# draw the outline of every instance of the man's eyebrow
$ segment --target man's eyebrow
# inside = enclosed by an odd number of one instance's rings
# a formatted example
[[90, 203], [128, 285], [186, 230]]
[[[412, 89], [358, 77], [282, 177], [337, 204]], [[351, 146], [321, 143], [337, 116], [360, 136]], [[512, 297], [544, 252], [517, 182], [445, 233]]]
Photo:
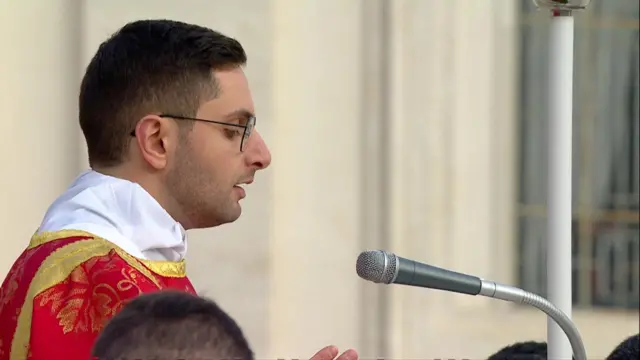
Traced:
[[245, 120], [255, 116], [255, 114], [247, 109], [242, 108], [244, 109], [238, 109], [233, 111], [229, 113], [224, 116], [225, 119], [230, 120], [240, 119]]

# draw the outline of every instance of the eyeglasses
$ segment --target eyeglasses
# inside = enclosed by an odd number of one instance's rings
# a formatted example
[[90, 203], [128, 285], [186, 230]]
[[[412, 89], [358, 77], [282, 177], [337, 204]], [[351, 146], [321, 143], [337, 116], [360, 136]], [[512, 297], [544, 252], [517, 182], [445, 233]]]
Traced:
[[[171, 118], [177, 120], [182, 120], [197, 121], [211, 123], [225, 126], [229, 126], [243, 129], [243, 135], [241, 141], [240, 147], [240, 151], [243, 152], [246, 144], [255, 126], [256, 122], [256, 116], [251, 116], [247, 118], [246, 124], [240, 124], [210, 120], [195, 118], [181, 116], [168, 114], [162, 114], [158, 117], [167, 118]], [[129, 134], [135, 138], [135, 130]]]

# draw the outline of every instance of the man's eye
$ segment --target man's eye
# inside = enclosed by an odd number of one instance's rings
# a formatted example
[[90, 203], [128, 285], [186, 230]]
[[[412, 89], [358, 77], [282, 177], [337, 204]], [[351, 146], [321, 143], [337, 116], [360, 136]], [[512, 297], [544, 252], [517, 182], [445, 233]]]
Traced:
[[223, 131], [225, 131], [225, 135], [230, 138], [236, 137], [242, 135], [242, 132], [238, 129], [232, 129], [228, 128]]
[[239, 125], [244, 126], [248, 123], [248, 118], [244, 117], [239, 117], [241, 118], [236, 119], [236, 123]]

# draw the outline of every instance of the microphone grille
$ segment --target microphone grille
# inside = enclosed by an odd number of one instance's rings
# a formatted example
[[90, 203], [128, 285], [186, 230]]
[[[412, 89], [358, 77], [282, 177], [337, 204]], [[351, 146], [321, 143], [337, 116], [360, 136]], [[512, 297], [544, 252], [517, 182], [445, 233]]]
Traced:
[[357, 258], [356, 269], [358, 276], [363, 279], [378, 283], [390, 284], [395, 276], [397, 263], [395, 255], [381, 250], [369, 250], [361, 253]]

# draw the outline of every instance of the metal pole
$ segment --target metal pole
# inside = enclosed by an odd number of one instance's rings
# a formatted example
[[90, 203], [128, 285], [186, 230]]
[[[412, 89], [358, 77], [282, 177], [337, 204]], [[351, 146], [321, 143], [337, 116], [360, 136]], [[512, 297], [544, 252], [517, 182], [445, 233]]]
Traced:
[[[549, 9], [552, 15], [550, 33], [549, 64], [549, 81], [548, 96], [549, 103], [548, 126], [548, 218], [546, 256], [547, 262], [547, 293], [549, 301], [570, 318], [572, 313], [572, 233], [571, 229], [572, 217], [572, 123], [573, 89], [574, 21], [572, 11], [584, 9], [589, 1], [583, 0], [534, 0], [537, 6]], [[568, 339], [561, 328], [549, 317], [547, 326], [548, 360], [572, 360], [572, 349]]]
[[[572, 243], [571, 238], [572, 208], [572, 118], [574, 18], [569, 10], [556, 10], [551, 21], [549, 60], [549, 77], [548, 154], [548, 188], [547, 267], [547, 288], [549, 300], [570, 318], [572, 311]], [[548, 359], [571, 359], [572, 351], [569, 341], [562, 330], [552, 319], [547, 319]]]

